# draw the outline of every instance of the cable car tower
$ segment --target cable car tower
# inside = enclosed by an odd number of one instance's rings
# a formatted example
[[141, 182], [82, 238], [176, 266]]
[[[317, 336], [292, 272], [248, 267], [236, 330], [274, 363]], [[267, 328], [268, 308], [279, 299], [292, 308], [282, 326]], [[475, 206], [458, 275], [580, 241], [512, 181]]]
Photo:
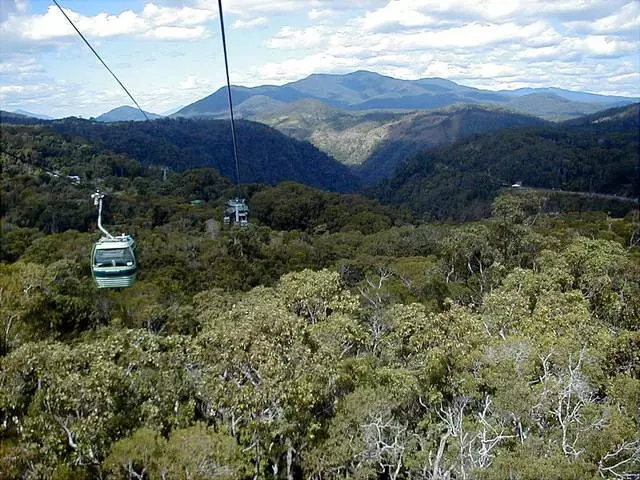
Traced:
[[138, 264], [135, 251], [136, 245], [133, 237], [123, 233], [118, 236], [111, 235], [102, 225], [102, 213], [104, 193], [97, 190], [91, 197], [98, 210], [98, 228], [105, 235], [93, 245], [91, 257], [92, 275], [98, 288], [124, 288], [132, 286], [136, 280]]
[[232, 224], [244, 227], [248, 226], [248, 207], [245, 202], [245, 199], [235, 198], [227, 201], [227, 205], [223, 219], [223, 223], [226, 225]]
[[249, 210], [244, 198], [240, 198], [240, 180], [236, 133], [235, 126], [231, 88], [226, 42], [222, 4], [222, 0], [218, 0], [220, 22], [224, 56], [230, 118], [233, 150], [235, 165], [237, 197], [227, 201], [226, 207], [223, 219], [223, 222], [226, 226], [231, 224], [243, 227], [248, 227], [248, 216]]

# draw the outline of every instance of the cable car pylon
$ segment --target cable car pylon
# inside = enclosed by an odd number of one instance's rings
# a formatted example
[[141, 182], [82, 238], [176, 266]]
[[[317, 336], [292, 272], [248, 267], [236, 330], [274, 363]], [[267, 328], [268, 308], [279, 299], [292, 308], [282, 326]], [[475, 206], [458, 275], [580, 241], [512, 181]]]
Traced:
[[136, 281], [138, 265], [136, 254], [136, 245], [133, 237], [124, 233], [115, 236], [108, 232], [102, 224], [103, 199], [106, 195], [98, 190], [90, 196], [98, 210], [98, 228], [105, 235], [93, 245], [91, 256], [92, 276], [98, 288], [124, 288], [132, 286]]

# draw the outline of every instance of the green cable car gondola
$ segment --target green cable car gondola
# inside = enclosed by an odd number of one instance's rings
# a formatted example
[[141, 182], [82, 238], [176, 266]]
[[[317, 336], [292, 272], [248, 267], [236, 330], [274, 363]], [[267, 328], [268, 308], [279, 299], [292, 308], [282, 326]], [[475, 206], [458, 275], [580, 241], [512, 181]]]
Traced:
[[105, 237], [101, 238], [93, 247], [92, 252], [92, 274], [95, 282], [98, 288], [123, 288], [132, 286], [136, 282], [137, 268], [137, 264], [135, 252], [135, 241], [130, 235], [123, 235], [111, 238]]
[[98, 207], [98, 227], [104, 235], [99, 241], [94, 244], [91, 255], [92, 275], [98, 288], [124, 288], [132, 286], [136, 280], [138, 265], [135, 249], [136, 245], [133, 237], [125, 234], [114, 236], [104, 229], [101, 222], [102, 202], [104, 195], [98, 191], [91, 196]]

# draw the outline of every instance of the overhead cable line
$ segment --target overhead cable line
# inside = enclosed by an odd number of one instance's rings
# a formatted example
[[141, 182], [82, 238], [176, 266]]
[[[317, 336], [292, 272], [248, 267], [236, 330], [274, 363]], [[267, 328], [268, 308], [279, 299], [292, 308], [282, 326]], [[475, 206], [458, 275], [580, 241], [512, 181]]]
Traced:
[[124, 85], [91, 45], [69, 17], [60, 5], [57, 0], [52, 0], [67, 20], [82, 39], [89, 48], [100, 61], [126, 93], [143, 115], [146, 120], [150, 120], [145, 112]]
[[219, 13], [222, 39], [225, 64], [226, 77], [228, 94], [228, 98], [230, 114], [230, 119], [232, 135], [233, 151], [236, 170], [236, 175], [237, 189], [240, 190], [240, 183], [239, 166], [237, 148], [237, 143], [235, 126], [230, 79], [227, 52], [222, 4], [222, 0], [218, 0]]

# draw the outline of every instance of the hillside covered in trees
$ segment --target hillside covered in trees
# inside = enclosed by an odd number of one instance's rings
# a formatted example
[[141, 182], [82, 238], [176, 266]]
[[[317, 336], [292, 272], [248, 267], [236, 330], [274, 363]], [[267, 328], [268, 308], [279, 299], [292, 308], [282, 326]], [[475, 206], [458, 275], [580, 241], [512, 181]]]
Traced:
[[[43, 127], [98, 146], [104, 150], [126, 155], [144, 165], [153, 165], [179, 171], [196, 168], [215, 168], [223, 176], [235, 182], [235, 168], [229, 122], [221, 120], [209, 120], [163, 119], [150, 122], [128, 122], [106, 123], [73, 118], [43, 123]], [[239, 168], [242, 182], [273, 184], [286, 180], [290, 180], [333, 191], [350, 192], [358, 189], [359, 181], [347, 168], [309, 143], [292, 139], [265, 125], [242, 120], [236, 125], [238, 144]]]
[[[638, 183], [639, 147], [638, 131], [640, 131], [638, 104], [608, 111], [554, 126], [506, 129], [460, 141], [452, 146], [427, 150], [410, 158], [399, 168], [391, 179], [382, 183], [373, 193], [380, 201], [406, 205], [432, 219], [477, 219], [489, 214], [491, 201], [502, 187], [520, 182], [527, 187], [606, 194], [629, 198], [637, 197], [640, 190]], [[633, 208], [633, 201], [629, 201], [626, 208]]]
[[[640, 235], [637, 209], [618, 219], [598, 212], [545, 215], [542, 197], [520, 190], [488, 199], [489, 219], [463, 224], [423, 223], [404, 206], [387, 206], [360, 196], [329, 193], [294, 183], [244, 186], [253, 220], [247, 229], [224, 228], [219, 221], [225, 200], [236, 193], [232, 184], [212, 168], [163, 172], [162, 168], [104, 146], [124, 136], [117, 126], [101, 126], [98, 144], [81, 138], [85, 123], [77, 120], [64, 135], [43, 127], [2, 125], [0, 312], [0, 478], [279, 479], [566, 479], [633, 478], [640, 469]], [[97, 290], [90, 277], [89, 252], [96, 238], [95, 211], [88, 196], [98, 187], [108, 193], [106, 224], [111, 230], [132, 233], [139, 244], [139, 282], [125, 291]], [[625, 158], [624, 134], [603, 125], [605, 159]], [[537, 148], [549, 141], [561, 145], [586, 138], [568, 133], [552, 140], [535, 133], [528, 137]], [[589, 138], [584, 149], [574, 143], [575, 156], [584, 161], [593, 147]], [[568, 165], [563, 182], [585, 182]]]

